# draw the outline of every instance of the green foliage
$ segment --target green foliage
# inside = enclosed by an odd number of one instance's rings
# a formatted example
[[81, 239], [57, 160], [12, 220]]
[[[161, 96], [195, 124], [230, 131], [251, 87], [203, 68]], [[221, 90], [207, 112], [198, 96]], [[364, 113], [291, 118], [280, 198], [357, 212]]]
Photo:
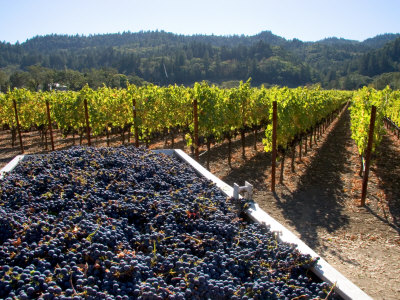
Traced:
[[[306, 133], [339, 107], [349, 100], [349, 93], [341, 91], [327, 91], [321, 90], [319, 86], [307, 87], [292, 89], [286, 87], [282, 88], [275, 87], [269, 90], [269, 98], [273, 101], [277, 101], [277, 146], [285, 150], [295, 138]], [[272, 151], [272, 122], [270, 122], [265, 131], [264, 148], [266, 152]], [[272, 120], [272, 106], [270, 106], [269, 113], [270, 120]]]
[[400, 127], [400, 91], [396, 90], [398, 91], [393, 91], [391, 92], [389, 97], [390, 97], [387, 103], [385, 115], [389, 118], [399, 127]]
[[377, 110], [373, 140], [373, 148], [372, 150], [374, 153], [382, 138], [382, 135], [385, 131], [383, 125], [383, 119], [385, 116], [388, 107], [395, 107], [394, 103], [395, 97], [391, 97], [396, 95], [388, 88], [379, 91], [372, 88], [365, 87], [355, 92], [351, 102], [350, 110], [351, 120], [351, 127], [352, 137], [356, 144], [360, 155], [364, 155], [367, 147], [368, 141], [369, 128], [372, 106], [375, 106]]
[[[278, 101], [278, 111], [277, 145], [284, 149], [298, 137], [308, 132], [332, 112], [351, 99], [351, 123], [352, 135], [362, 155], [366, 147], [371, 106], [375, 105], [378, 109], [374, 143], [374, 150], [379, 142], [383, 133], [382, 119], [387, 116], [400, 125], [400, 93], [389, 88], [380, 91], [365, 87], [355, 92], [331, 90], [323, 90], [320, 86], [300, 87], [294, 89], [274, 87], [269, 89], [251, 87], [250, 79], [246, 82], [240, 82], [236, 88], [223, 89], [205, 82], [197, 83], [191, 88], [174, 85], [163, 87], [154, 85], [138, 86], [129, 83], [126, 89], [117, 89], [104, 86], [96, 90], [86, 85], [78, 92], [69, 91], [32, 92], [25, 89], [14, 89], [4, 94], [0, 94], [0, 124], [15, 127], [13, 99], [17, 105], [21, 127], [26, 130], [47, 126], [46, 101], [50, 104], [51, 117], [64, 134], [73, 132], [81, 135], [86, 131], [84, 101], [87, 100], [91, 134], [95, 136], [110, 133], [113, 128], [122, 131], [133, 130], [133, 125], [137, 125], [141, 141], [148, 141], [155, 133], [173, 133], [179, 130], [183, 133], [189, 133], [188, 140], [190, 145], [193, 135], [193, 100], [198, 100], [199, 136], [204, 138], [206, 142], [219, 141], [232, 137], [240, 131], [266, 126], [264, 142], [265, 151], [271, 151], [272, 143], [272, 101]], [[136, 120], [133, 119], [133, 100], [135, 100]]]

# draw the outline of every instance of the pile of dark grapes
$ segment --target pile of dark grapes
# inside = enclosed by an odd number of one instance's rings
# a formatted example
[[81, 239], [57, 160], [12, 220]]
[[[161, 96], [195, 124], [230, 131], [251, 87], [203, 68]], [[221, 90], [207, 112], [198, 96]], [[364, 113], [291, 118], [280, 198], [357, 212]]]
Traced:
[[331, 290], [327, 283], [317, 283], [309, 278], [308, 270], [315, 260], [298, 252], [293, 245], [278, 242], [273, 234], [259, 225], [241, 220], [238, 212], [227, 198], [209, 181], [196, 175], [190, 166], [172, 157], [132, 147], [108, 148], [73, 148], [44, 155], [29, 156], [0, 182], [0, 299], [295, 299], [325, 298]]

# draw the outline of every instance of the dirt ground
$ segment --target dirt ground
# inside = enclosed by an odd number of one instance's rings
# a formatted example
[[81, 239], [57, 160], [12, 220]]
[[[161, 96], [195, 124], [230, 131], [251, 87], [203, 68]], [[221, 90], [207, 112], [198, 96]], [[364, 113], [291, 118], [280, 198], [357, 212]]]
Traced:
[[[275, 193], [270, 192], [271, 156], [263, 151], [262, 134], [258, 134], [256, 141], [257, 151], [254, 150], [254, 134], [246, 135], [246, 158], [242, 159], [241, 140], [235, 140], [232, 144], [232, 169], [227, 162], [227, 143], [218, 144], [211, 148], [210, 171], [229, 184], [237, 183], [243, 186], [245, 179], [253, 184], [255, 189], [254, 200], [268, 213], [291, 230], [322, 257], [374, 299], [400, 299], [400, 141], [390, 132], [385, 135], [371, 166], [366, 207], [358, 207], [361, 195], [362, 178], [358, 175], [360, 162], [357, 149], [351, 138], [349, 113], [346, 111], [335, 121], [306, 154], [302, 147], [302, 160], [298, 156], [298, 146], [296, 150], [295, 171], [291, 171], [289, 157], [285, 159], [283, 184], [277, 184]], [[18, 142], [11, 148], [10, 131], [0, 131], [0, 168], [21, 152]], [[25, 153], [46, 152], [37, 133], [32, 132], [23, 134]], [[56, 132], [56, 149], [68, 148], [73, 145], [72, 138], [64, 139]], [[183, 141], [178, 140], [174, 146], [189, 152]], [[151, 148], [171, 147], [160, 141], [151, 145]], [[104, 139], [94, 139], [92, 144], [105, 146]], [[112, 146], [121, 144], [117, 137], [113, 137]], [[200, 162], [204, 165], [208, 153], [201, 155]], [[278, 163], [277, 178], [279, 178], [280, 168]]]

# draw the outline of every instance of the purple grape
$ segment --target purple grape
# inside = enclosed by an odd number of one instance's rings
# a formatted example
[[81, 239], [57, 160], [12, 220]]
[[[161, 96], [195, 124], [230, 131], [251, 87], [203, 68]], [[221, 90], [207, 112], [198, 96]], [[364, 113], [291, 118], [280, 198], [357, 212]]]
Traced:
[[190, 166], [172, 157], [132, 147], [104, 148], [74, 147], [67, 150], [53, 152], [45, 155], [29, 156], [0, 182], [0, 298], [21, 297], [51, 299], [55, 297], [74, 299], [98, 299], [281, 299], [297, 297], [309, 298], [326, 297], [330, 287], [325, 282], [316, 282], [309, 278], [307, 271], [315, 260], [298, 252], [294, 246], [278, 242], [273, 234], [259, 225], [241, 220], [240, 210], [211, 182], [198, 176]]

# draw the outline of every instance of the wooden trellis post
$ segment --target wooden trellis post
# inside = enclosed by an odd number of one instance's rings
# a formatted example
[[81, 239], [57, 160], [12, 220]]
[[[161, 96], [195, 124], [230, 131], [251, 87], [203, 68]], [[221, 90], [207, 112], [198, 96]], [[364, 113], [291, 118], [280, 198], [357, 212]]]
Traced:
[[367, 146], [365, 160], [365, 168], [362, 186], [361, 206], [365, 205], [366, 196], [367, 192], [368, 180], [370, 164], [371, 153], [372, 151], [373, 138], [374, 128], [376, 116], [376, 107], [372, 106], [370, 122], [369, 129], [368, 143]]
[[15, 117], [17, 125], [17, 129], [19, 137], [21, 153], [23, 154], [24, 152], [23, 144], [22, 139], [21, 131], [20, 126], [18, 114], [16, 101], [14, 99], [13, 102], [15, 114]]
[[272, 160], [271, 165], [272, 163], [271, 178], [271, 191], [275, 193], [276, 169], [276, 164], [277, 148], [276, 144], [277, 136], [277, 102], [273, 100], [273, 122], [272, 141]]
[[85, 97], [84, 101], [85, 115], [86, 125], [86, 129], [88, 144], [88, 146], [91, 146], [90, 131], [89, 117], [88, 112], [87, 100]]
[[48, 124], [50, 135], [52, 151], [54, 151], [55, 150], [53, 137], [52, 124], [50, 112], [49, 103], [47, 99], [46, 102], [46, 106], [48, 122], [49, 126]]
[[199, 146], [198, 127], [198, 106], [197, 99], [194, 99], [193, 104], [193, 109], [194, 127], [194, 138], [195, 156], [196, 160], [199, 160]]

